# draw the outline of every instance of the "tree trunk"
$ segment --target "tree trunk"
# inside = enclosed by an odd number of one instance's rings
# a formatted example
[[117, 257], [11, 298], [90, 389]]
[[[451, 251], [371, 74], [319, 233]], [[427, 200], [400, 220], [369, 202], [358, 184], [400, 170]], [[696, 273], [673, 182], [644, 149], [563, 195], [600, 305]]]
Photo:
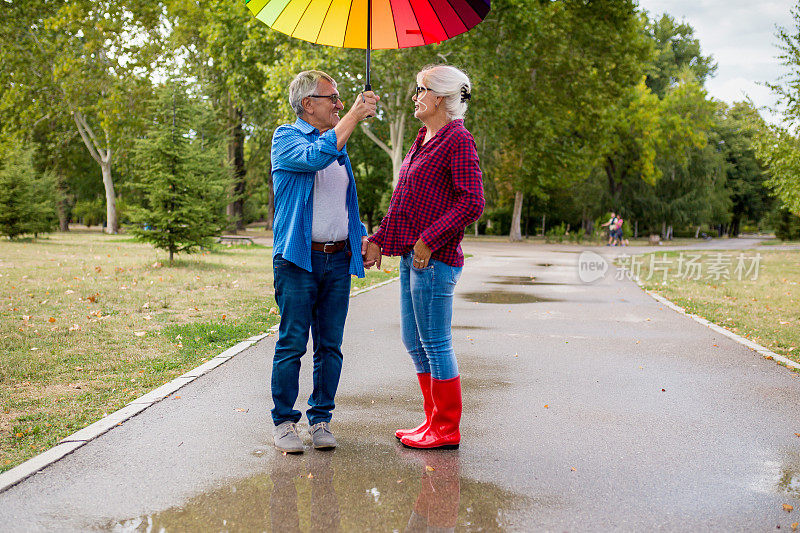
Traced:
[[62, 232], [69, 232], [69, 223], [68, 208], [69, 200], [67, 191], [68, 190], [63, 173], [59, 170], [56, 170], [56, 193], [57, 197], [56, 202], [56, 209], [59, 222], [59, 230]]
[[88, 122], [81, 112], [72, 110], [72, 115], [80, 135], [91, 156], [100, 166], [106, 195], [107, 209], [107, 219], [105, 232], [114, 234], [118, 233], [119, 227], [117, 217], [114, 187], [111, 171], [112, 159], [112, 153], [110, 135], [108, 131], [104, 127], [105, 143], [105, 148], [101, 147], [99, 142]]
[[666, 222], [662, 220], [662, 224], [661, 235], [662, 240], [666, 240]]
[[522, 205], [524, 197], [522, 191], [517, 191], [515, 194], [515, 199], [511, 223], [509, 238], [510, 242], [518, 242], [522, 241], [521, 226], [521, 219]]
[[245, 137], [242, 125], [243, 117], [242, 111], [229, 103], [228, 115], [229, 121], [228, 159], [233, 172], [233, 184], [231, 193], [232, 197], [231, 202], [227, 208], [227, 213], [231, 226], [234, 231], [244, 228], [243, 216], [246, 185], [246, 169], [244, 159], [244, 149]]
[[111, 167], [110, 156], [101, 166], [103, 178], [103, 182], [105, 187], [107, 210], [107, 216], [105, 232], [111, 234], [117, 234], [119, 230], [119, 226], [117, 216], [115, 191], [111, 173]]
[[273, 229], [275, 207], [274, 202], [274, 183], [272, 179], [272, 175], [270, 171], [268, 187], [268, 209], [266, 229], [269, 230]]
[[387, 100], [385, 109], [389, 127], [390, 136], [388, 145], [379, 138], [369, 127], [369, 123], [361, 122], [362, 131], [389, 156], [392, 162], [392, 190], [396, 189], [399, 179], [399, 173], [404, 156], [403, 147], [407, 110], [407, 101], [413, 91], [414, 84], [410, 84], [405, 91], [397, 91], [392, 99]]

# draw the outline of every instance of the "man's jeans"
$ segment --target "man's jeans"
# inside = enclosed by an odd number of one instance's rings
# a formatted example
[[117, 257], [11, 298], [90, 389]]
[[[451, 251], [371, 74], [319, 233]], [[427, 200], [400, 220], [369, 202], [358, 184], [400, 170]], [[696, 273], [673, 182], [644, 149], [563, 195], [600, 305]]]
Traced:
[[349, 252], [345, 251], [330, 254], [312, 251], [312, 272], [308, 272], [277, 255], [273, 258], [275, 297], [281, 313], [281, 318], [273, 363], [271, 384], [274, 407], [271, 412], [275, 426], [287, 421], [298, 422], [303, 415], [293, 407], [298, 395], [301, 358], [306, 352], [310, 328], [313, 340], [313, 392], [308, 401], [310, 408], [306, 414], [310, 425], [330, 421], [342, 366], [341, 346], [350, 293]]
[[434, 379], [443, 380], [453, 378], [459, 375], [457, 362], [452, 345], [451, 321], [454, 289], [462, 271], [462, 267], [453, 267], [439, 261], [431, 259], [427, 267], [422, 270], [413, 266], [413, 252], [402, 256], [400, 267], [402, 339], [407, 350], [412, 357], [417, 373], [430, 373]]

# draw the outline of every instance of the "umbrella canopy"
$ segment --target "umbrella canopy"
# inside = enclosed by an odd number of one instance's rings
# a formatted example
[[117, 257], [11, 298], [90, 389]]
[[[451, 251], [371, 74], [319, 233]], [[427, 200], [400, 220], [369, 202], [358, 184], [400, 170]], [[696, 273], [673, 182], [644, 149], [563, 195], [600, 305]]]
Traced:
[[247, 0], [247, 6], [256, 17], [272, 28], [293, 37], [314, 43], [347, 48], [378, 49], [393, 49], [419, 46], [443, 41], [467, 31], [483, 20], [490, 10], [490, 0]]

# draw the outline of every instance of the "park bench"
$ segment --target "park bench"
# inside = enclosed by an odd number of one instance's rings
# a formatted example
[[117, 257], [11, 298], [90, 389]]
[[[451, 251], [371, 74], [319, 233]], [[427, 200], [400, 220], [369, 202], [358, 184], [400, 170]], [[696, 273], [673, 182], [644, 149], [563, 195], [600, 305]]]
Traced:
[[223, 235], [218, 238], [217, 243], [230, 243], [234, 244], [246, 242], [250, 244], [254, 244], [254, 240], [250, 237], [242, 236], [237, 236]]

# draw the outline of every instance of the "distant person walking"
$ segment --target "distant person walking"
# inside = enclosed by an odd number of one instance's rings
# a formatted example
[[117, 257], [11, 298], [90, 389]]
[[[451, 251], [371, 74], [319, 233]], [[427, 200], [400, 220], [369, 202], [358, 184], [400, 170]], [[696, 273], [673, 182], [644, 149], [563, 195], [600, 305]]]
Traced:
[[471, 84], [466, 74], [452, 66], [439, 65], [425, 68], [417, 74], [417, 85], [414, 96], [414, 116], [424, 123], [402, 164], [398, 184], [392, 196], [389, 209], [377, 232], [371, 236], [366, 258], [379, 262], [381, 254], [402, 256], [400, 268], [402, 339], [414, 363], [423, 398], [425, 421], [415, 429], [397, 430], [395, 434], [405, 446], [416, 448], [459, 447], [462, 407], [461, 382], [456, 358], [452, 345], [451, 317], [454, 290], [465, 260], [460, 246], [466, 226], [478, 219], [484, 208], [482, 175], [475, 143], [463, 121], [471, 94]]
[[310, 408], [307, 412], [313, 446], [317, 448], [333, 448], [337, 444], [329, 426], [342, 366], [341, 343], [349, 303], [351, 274], [364, 278], [364, 268], [371, 266], [372, 262], [362, 263], [362, 253], [367, 249], [366, 229], [360, 221], [355, 181], [345, 144], [359, 122], [375, 114], [378, 97], [369, 91], [359, 95], [348, 113], [340, 119], [339, 112], [344, 109], [334, 79], [323, 72], [311, 70], [299, 73], [289, 86], [289, 102], [298, 117], [294, 123], [281, 126], [274, 133], [272, 147], [272, 167], [275, 197], [273, 265], [275, 296], [281, 316], [272, 369], [271, 385], [274, 407], [271, 412], [275, 426], [274, 442], [277, 449], [290, 453], [302, 453], [304, 448], [296, 426], [302, 412], [293, 408], [298, 395], [301, 358], [305, 353], [310, 329], [313, 339], [313, 391], [308, 401]]
[[606, 222], [600, 225], [604, 227], [608, 228], [608, 240], [606, 245], [609, 246], [613, 245], [615, 236], [615, 232], [617, 221], [617, 217], [615, 212], [611, 212], [610, 219]]

